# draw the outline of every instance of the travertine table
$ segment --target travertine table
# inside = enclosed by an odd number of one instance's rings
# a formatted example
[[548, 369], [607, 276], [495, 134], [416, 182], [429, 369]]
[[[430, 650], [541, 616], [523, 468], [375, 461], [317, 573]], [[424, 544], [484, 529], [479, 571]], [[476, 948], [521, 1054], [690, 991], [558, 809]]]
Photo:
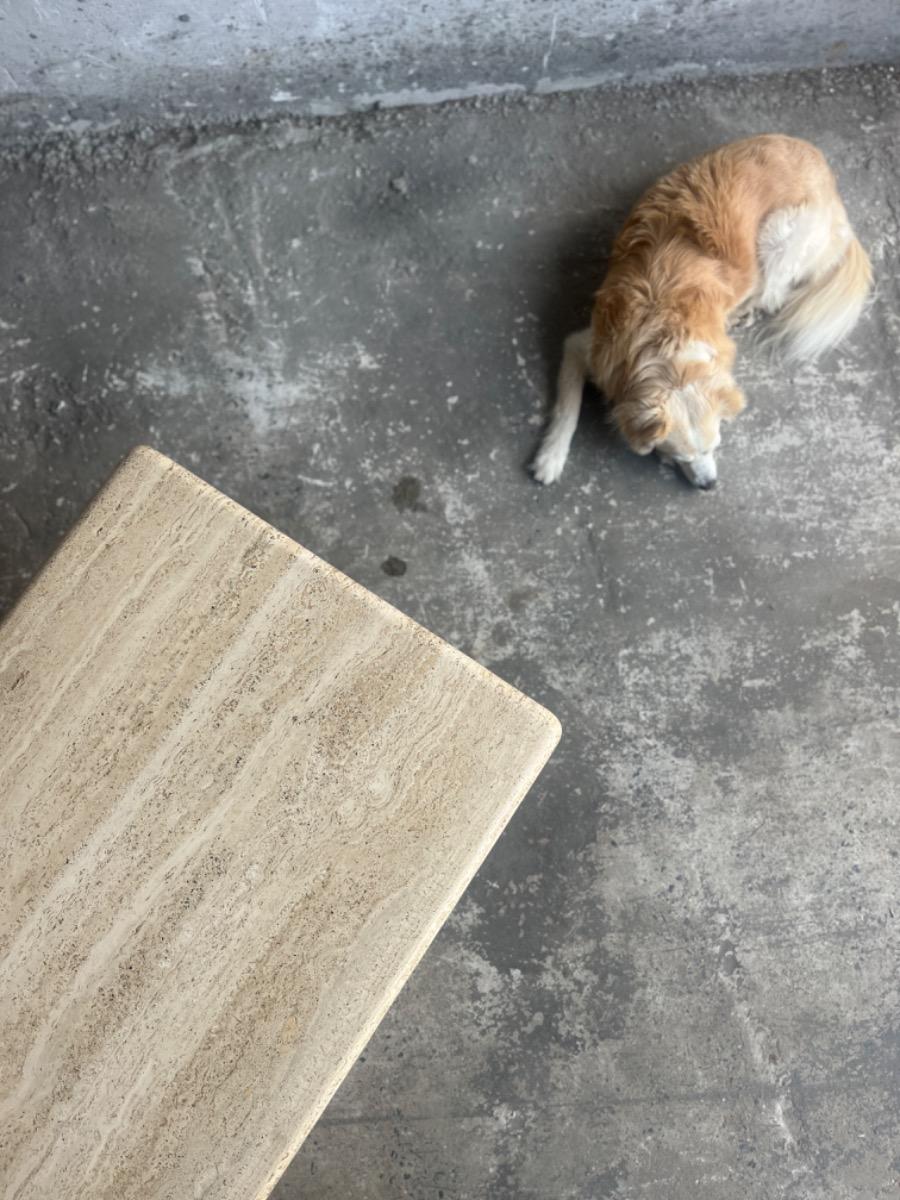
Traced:
[[0, 1193], [7, 1200], [245, 1200], [266, 1195], [329, 1099], [558, 741], [558, 723], [548, 713], [170, 461], [142, 448], [117, 473], [0, 630]]

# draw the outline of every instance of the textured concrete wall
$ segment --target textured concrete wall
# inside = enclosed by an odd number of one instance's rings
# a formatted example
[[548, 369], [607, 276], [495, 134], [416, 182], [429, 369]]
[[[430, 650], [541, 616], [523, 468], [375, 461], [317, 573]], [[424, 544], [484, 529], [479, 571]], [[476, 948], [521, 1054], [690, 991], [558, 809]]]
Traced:
[[666, 73], [804, 66], [889, 59], [900, 53], [897, 0], [645, 0], [301, 0], [121, 0], [103, 6], [88, 0], [9, 0], [0, 10], [0, 119], [7, 128], [27, 125], [38, 114], [51, 121], [193, 112], [197, 115], [240, 115], [281, 108], [321, 113], [503, 90], [554, 90], [634, 76], [644, 79]]

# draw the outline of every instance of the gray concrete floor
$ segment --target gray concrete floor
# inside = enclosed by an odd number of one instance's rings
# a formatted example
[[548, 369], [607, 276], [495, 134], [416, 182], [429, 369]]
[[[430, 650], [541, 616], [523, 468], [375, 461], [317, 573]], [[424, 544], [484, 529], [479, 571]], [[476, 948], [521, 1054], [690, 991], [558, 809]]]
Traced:
[[[441, 107], [325, 123], [79, 140], [7, 154], [0, 172], [0, 572], [4, 604], [13, 600], [123, 453], [139, 440], [154, 444], [553, 708], [566, 729], [561, 748], [275, 1192], [276, 1200], [569, 1200], [750, 1200], [896, 1197], [900, 1188], [900, 956], [897, 829], [900, 453], [897, 422], [900, 85], [889, 69]], [[594, 397], [561, 485], [541, 491], [522, 470], [537, 438], [561, 335], [584, 320], [611, 233], [642, 186], [674, 161], [720, 142], [767, 129], [813, 138], [835, 163], [852, 217], [875, 262], [879, 294], [852, 341], [818, 366], [789, 371], [747, 348], [738, 369], [752, 404], [724, 438], [719, 491], [696, 494], [657, 462], [630, 456], [611, 436]]]

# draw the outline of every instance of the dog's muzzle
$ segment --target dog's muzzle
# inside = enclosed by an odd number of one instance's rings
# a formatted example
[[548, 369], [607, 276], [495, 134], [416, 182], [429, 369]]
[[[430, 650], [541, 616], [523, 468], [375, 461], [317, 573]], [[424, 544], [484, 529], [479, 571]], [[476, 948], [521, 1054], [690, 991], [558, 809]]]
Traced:
[[703, 490], [710, 490], [716, 486], [717, 480], [717, 468], [714, 455], [710, 453], [699, 457], [692, 462], [680, 464], [684, 473], [692, 485]]

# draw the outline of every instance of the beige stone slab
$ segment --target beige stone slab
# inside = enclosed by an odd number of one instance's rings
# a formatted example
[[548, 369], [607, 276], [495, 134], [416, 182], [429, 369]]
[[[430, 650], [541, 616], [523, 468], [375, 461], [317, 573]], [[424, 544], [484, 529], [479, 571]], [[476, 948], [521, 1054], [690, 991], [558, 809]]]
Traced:
[[267, 1195], [529, 787], [559, 738], [553, 716], [169, 460], [142, 448], [115, 475], [0, 630], [0, 892], [0, 1194], [8, 1200], [243, 1200]]

